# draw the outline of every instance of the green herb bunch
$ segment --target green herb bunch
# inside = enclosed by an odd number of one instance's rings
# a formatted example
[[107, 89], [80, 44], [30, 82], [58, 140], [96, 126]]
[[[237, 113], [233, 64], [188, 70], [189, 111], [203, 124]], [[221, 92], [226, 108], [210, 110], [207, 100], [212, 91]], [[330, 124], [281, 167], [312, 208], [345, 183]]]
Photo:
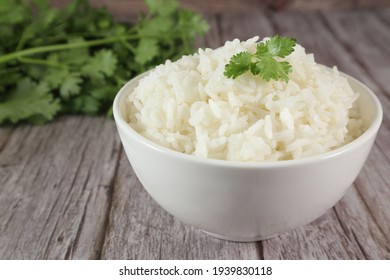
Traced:
[[65, 8], [52, 8], [49, 0], [0, 0], [0, 124], [25, 121], [35, 124], [44, 124], [59, 114], [86, 114], [90, 115], [105, 114], [111, 115], [111, 105], [115, 95], [123, 84], [134, 76], [170, 59], [174, 60], [182, 55], [193, 52], [192, 46], [197, 36], [203, 35], [209, 27], [200, 14], [179, 8], [177, 0], [145, 0], [149, 12], [142, 16], [133, 24], [116, 22], [107, 9], [91, 7], [87, 0], [72, 0]]

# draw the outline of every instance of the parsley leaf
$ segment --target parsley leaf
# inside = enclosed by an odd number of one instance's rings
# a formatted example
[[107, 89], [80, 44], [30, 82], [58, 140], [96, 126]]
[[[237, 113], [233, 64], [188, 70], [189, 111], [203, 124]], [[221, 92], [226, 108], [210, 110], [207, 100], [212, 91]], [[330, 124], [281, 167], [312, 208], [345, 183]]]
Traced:
[[86, 60], [86, 64], [81, 68], [81, 72], [84, 76], [99, 80], [104, 79], [104, 75], [111, 77], [114, 73], [117, 66], [118, 61], [112, 50], [103, 49], [99, 51], [93, 56]]
[[46, 122], [52, 119], [55, 114], [59, 112], [60, 108], [59, 100], [54, 98], [50, 95], [48, 86], [44, 83], [36, 84], [28, 78], [24, 78], [18, 82], [18, 86], [10, 93], [10, 97], [4, 102], [0, 102], [0, 123], [6, 120], [8, 120], [13, 123], [17, 123], [21, 120], [28, 120], [33, 123], [39, 123]]
[[140, 40], [140, 41], [137, 48], [137, 52], [135, 56], [135, 61], [142, 65], [143, 65], [150, 61], [155, 57], [158, 55], [158, 41], [154, 39], [148, 38], [144, 38]]
[[64, 80], [62, 82], [59, 91], [60, 89], [60, 94], [63, 98], [68, 99], [71, 95], [75, 95], [79, 93], [80, 93], [80, 85], [82, 81], [81, 77], [78, 75], [73, 73], [66, 76]]
[[118, 61], [114, 53], [110, 50], [103, 49], [96, 53], [95, 58], [95, 60], [100, 62], [99, 66], [102, 73], [106, 75], [107, 77], [111, 77], [113, 75], [117, 65], [117, 61]]
[[168, 0], [145, 0], [145, 2], [148, 8], [151, 13], [156, 13], [164, 16], [173, 14], [174, 13], [178, 6], [177, 1]]
[[226, 65], [224, 74], [228, 77], [234, 79], [239, 76], [251, 69], [250, 68], [251, 66], [252, 54], [246, 51], [237, 54], [233, 56], [230, 60], [229, 64]]
[[243, 74], [249, 71], [254, 75], [258, 75], [267, 82], [272, 79], [277, 80], [289, 81], [288, 75], [292, 70], [291, 65], [285, 61], [278, 61], [273, 57], [278, 57], [283, 58], [292, 53], [296, 43], [295, 39], [287, 37], [280, 37], [277, 35], [264, 42], [260, 42], [256, 47], [256, 52], [252, 54], [246, 51], [237, 54], [233, 56], [225, 67], [224, 75], [229, 78], [233, 78], [234, 79]]
[[262, 58], [261, 62], [256, 63], [254, 67], [250, 71], [255, 75], [260, 75], [264, 80], [268, 81], [272, 79], [277, 80], [281, 79], [287, 82], [288, 80], [288, 73], [291, 72], [291, 65], [287, 62], [279, 62], [274, 59], [271, 57], [266, 56]]

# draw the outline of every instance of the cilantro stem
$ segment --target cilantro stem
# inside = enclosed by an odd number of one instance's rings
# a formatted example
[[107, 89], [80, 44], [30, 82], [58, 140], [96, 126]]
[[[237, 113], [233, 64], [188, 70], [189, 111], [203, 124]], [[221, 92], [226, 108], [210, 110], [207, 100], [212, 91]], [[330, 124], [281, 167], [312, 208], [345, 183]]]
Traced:
[[36, 64], [49, 66], [54, 67], [63, 67], [63, 66], [57, 63], [52, 62], [40, 59], [35, 59], [24, 57], [18, 57], [18, 60], [23, 63], [30, 64]]
[[136, 53], [136, 49], [132, 46], [127, 41], [123, 39], [122, 41], [121, 39], [121, 42], [127, 49], [133, 53]]
[[68, 43], [37, 47], [18, 51], [1, 56], [0, 57], [0, 64], [4, 63], [11, 60], [19, 58], [24, 56], [42, 53], [71, 49], [95, 46], [113, 43], [124, 40], [135, 39], [139, 38], [139, 35], [132, 34], [134, 35], [128, 35], [118, 36], [101, 39], [92, 40], [83, 42]]

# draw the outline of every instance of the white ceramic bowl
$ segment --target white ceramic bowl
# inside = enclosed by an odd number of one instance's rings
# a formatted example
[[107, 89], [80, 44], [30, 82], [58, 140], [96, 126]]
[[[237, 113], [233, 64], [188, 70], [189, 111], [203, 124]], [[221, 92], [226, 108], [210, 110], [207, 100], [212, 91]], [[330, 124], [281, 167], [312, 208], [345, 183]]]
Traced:
[[205, 231], [217, 237], [237, 241], [250, 241], [261, 240], [311, 222], [322, 215], [339, 201], [358, 175], [371, 149], [382, 120], [382, 109], [380, 103], [374, 93], [359, 81], [347, 75], [348, 81], [354, 90], [360, 92], [358, 104], [363, 120], [368, 128], [359, 138], [344, 146], [327, 153], [302, 159], [276, 162], [251, 163], [235, 162], [199, 158], [174, 151], [161, 146], [138, 134], [126, 121], [126, 108], [124, 100], [138, 83], [142, 75], [128, 82], [117, 94], [113, 107], [114, 116], [121, 140], [132, 167], [145, 189], [161, 207], [182, 221]]

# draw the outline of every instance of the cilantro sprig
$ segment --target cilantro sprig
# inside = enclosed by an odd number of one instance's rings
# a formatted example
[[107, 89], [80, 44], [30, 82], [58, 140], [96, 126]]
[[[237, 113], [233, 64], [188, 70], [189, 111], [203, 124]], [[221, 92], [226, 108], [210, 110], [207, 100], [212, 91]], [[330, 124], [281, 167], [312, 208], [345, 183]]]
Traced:
[[192, 46], [197, 36], [204, 34], [209, 27], [200, 14], [180, 8], [177, 0], [144, 0], [149, 11], [131, 24], [116, 21], [106, 8], [96, 8], [91, 6], [87, 0], [71, 0], [68, 5], [62, 8], [53, 8], [50, 0], [0, 0], [0, 124], [26, 122], [37, 124], [46, 123], [60, 114], [86, 114], [90, 115], [111, 114], [111, 105], [115, 95], [123, 84], [136, 75], [169, 59], [173, 60], [194, 51]]
[[241, 52], [233, 56], [225, 67], [224, 75], [229, 78], [233, 78], [234, 79], [247, 72], [250, 72], [254, 75], [258, 75], [263, 79], [267, 81], [272, 80], [270, 79], [288, 81], [288, 75], [292, 70], [291, 65], [285, 61], [277, 61], [275, 57], [283, 58], [292, 53], [294, 49], [296, 42], [295, 38], [284, 37], [280, 37], [277, 35], [264, 42], [260, 42], [256, 47], [256, 52], [253, 54], [247, 51]]

